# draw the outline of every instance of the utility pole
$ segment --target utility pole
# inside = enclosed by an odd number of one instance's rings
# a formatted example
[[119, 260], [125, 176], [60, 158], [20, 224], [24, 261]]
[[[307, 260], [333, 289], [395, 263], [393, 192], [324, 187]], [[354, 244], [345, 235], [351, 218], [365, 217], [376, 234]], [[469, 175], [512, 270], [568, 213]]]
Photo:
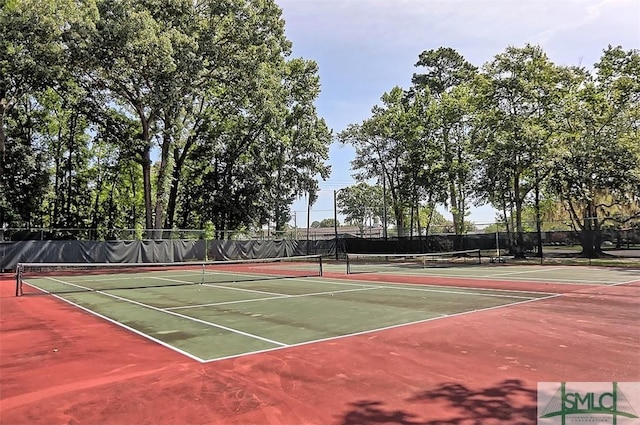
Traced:
[[336, 260], [340, 259], [339, 258], [338, 247], [338, 241], [337, 220], [337, 192], [340, 190], [335, 190], [333, 191], [334, 199], [334, 226], [335, 246]]

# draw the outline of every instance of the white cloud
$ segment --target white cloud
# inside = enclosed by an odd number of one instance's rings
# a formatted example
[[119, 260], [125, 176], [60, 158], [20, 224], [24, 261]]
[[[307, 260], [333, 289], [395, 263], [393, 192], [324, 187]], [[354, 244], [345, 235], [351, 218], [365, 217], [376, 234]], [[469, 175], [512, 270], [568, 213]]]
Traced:
[[[640, 0], [276, 0], [283, 10], [288, 38], [293, 42], [294, 55], [316, 60], [319, 64], [322, 92], [317, 104], [319, 112], [337, 133], [351, 123], [359, 123], [370, 115], [371, 106], [377, 103], [381, 95], [396, 85], [408, 87], [413, 73], [420, 71], [413, 66], [422, 51], [442, 47], [453, 47], [474, 65], [481, 66], [511, 45], [521, 47], [526, 43], [539, 44], [554, 62], [563, 65], [594, 65], [607, 45], [622, 45], [624, 49], [640, 48]], [[332, 209], [332, 190], [351, 184], [350, 160], [354, 158], [352, 151], [331, 149], [331, 162], [333, 166], [331, 181], [320, 184], [323, 191], [314, 209], [314, 220], [330, 217]], [[474, 209], [471, 220], [493, 221], [493, 209]], [[294, 210], [307, 210], [303, 204]]]
[[520, 46], [528, 42], [545, 47], [568, 37], [573, 40], [571, 48], [582, 40], [584, 44], [601, 43], [596, 48], [601, 51], [608, 43], [621, 44], [627, 49], [640, 46], [640, 1], [634, 0], [394, 0], [278, 0], [284, 10], [288, 33], [301, 43], [322, 41], [329, 48], [337, 50], [360, 48], [387, 51], [395, 49], [412, 49], [416, 58], [421, 51], [442, 46], [450, 46], [472, 54], [471, 60], [478, 65], [504, 50], [509, 45]]
[[[570, 8], [561, 15], [562, 19], [557, 19], [551, 23], [550, 27], [530, 38], [544, 43], [552, 40], [554, 36], [566, 31], [579, 31], [590, 24], [597, 21], [606, 12], [619, 6], [627, 2], [628, 7], [630, 2], [605, 0], [595, 2], [579, 2], [569, 4]], [[607, 29], [612, 33], [617, 30], [613, 25]], [[620, 17], [624, 16], [624, 10], [620, 10], [615, 12], [620, 15]]]

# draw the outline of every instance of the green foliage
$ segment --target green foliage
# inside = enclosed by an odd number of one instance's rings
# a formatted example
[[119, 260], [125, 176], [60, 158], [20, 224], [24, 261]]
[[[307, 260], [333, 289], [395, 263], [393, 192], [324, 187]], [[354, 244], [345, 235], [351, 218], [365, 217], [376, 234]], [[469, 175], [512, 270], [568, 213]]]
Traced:
[[144, 228], [141, 223], [136, 223], [134, 231], [135, 231], [135, 236], [134, 234], [135, 240], [143, 240], [144, 234]]
[[[313, 206], [319, 191], [318, 179], [329, 178], [328, 150], [333, 134], [314, 106], [320, 90], [317, 62], [289, 57], [291, 46], [285, 35], [281, 11], [273, 0], [188, 1], [182, 0], [16, 0], [1, 2], [0, 23], [0, 225], [87, 227], [101, 229], [107, 238], [119, 228], [207, 228], [227, 237], [239, 229], [255, 229], [275, 222], [276, 233], [286, 229], [292, 202], [306, 193]], [[384, 218], [395, 223], [400, 234], [409, 228], [444, 225], [461, 235], [473, 225], [465, 221], [471, 202], [489, 203], [501, 211], [510, 228], [521, 234], [540, 215], [544, 227], [568, 213], [574, 227], [595, 231], [605, 226], [629, 226], [640, 218], [640, 54], [609, 46], [593, 70], [554, 66], [539, 46], [508, 47], [479, 71], [453, 49], [441, 48], [420, 54], [411, 89], [391, 88], [362, 124], [348, 126], [336, 139], [353, 145], [357, 154], [352, 164], [358, 184], [338, 192], [338, 206], [349, 222], [361, 225]], [[452, 214], [452, 223], [442, 223], [436, 207], [443, 204]], [[333, 227], [333, 218], [313, 224]]]
[[[575, 226], [586, 231], [597, 231], [608, 222], [620, 224], [631, 221], [640, 216], [640, 158], [638, 154], [640, 141], [637, 130], [640, 93], [640, 53], [636, 51], [627, 51], [609, 46], [596, 66], [596, 75], [586, 74], [580, 70], [568, 69], [566, 76], [568, 91], [563, 103], [562, 114], [563, 119], [558, 134], [552, 170], [549, 181], [549, 189], [565, 204]], [[585, 237], [582, 244], [586, 254], [591, 255], [600, 249], [599, 240]]]
[[553, 64], [539, 46], [527, 45], [523, 48], [509, 47], [484, 66], [483, 73], [475, 82], [477, 109], [480, 113], [477, 119], [479, 126], [476, 148], [479, 167], [477, 172], [476, 191], [480, 197], [487, 200], [510, 219], [510, 229], [516, 232], [516, 243], [522, 246], [524, 229], [523, 211], [533, 194], [540, 192], [543, 181], [548, 174], [553, 156], [552, 149], [557, 127], [557, 110], [562, 99], [561, 73], [559, 68]]
[[[17, 0], [3, 3], [0, 19], [0, 146], [3, 173], [11, 169], [6, 161], [18, 145], [12, 138], [10, 149], [5, 148], [6, 135], [14, 132], [14, 122], [23, 122], [23, 154], [35, 159], [40, 151], [49, 153], [42, 161], [52, 176], [51, 185], [35, 173], [28, 184], [0, 178], [13, 188], [2, 187], [3, 222], [31, 223], [35, 215], [47, 224], [108, 229], [136, 226], [144, 221], [144, 228], [174, 228], [178, 224], [196, 228], [210, 219], [218, 229], [251, 228], [273, 220], [280, 229], [289, 221], [289, 205], [304, 192], [314, 197], [318, 190], [317, 178], [328, 178], [327, 154], [332, 134], [313, 106], [320, 89], [317, 63], [300, 58], [287, 60], [291, 47], [284, 35], [284, 22], [275, 1], [234, 0], [226, 2], [170, 0], [132, 1]], [[26, 185], [41, 184], [30, 193], [46, 192], [35, 204], [43, 208], [26, 207], [25, 213], [13, 212], [19, 204], [8, 195]], [[13, 109], [20, 115], [19, 121], [8, 120]]]
[[204, 231], [203, 236], [205, 240], [211, 240], [215, 238], [215, 225], [210, 221], [206, 221], [204, 225]]
[[338, 139], [343, 143], [348, 143], [354, 146], [356, 153], [356, 157], [352, 162], [353, 169], [357, 171], [356, 178], [362, 181], [374, 178], [378, 179], [379, 183], [389, 200], [387, 215], [395, 218], [397, 228], [404, 232], [404, 212], [413, 200], [405, 196], [405, 189], [415, 185], [416, 173], [421, 167], [416, 168], [410, 161], [412, 157], [408, 146], [416, 145], [416, 141], [420, 134], [421, 128], [415, 126], [418, 102], [406, 96], [402, 88], [396, 87], [381, 97], [382, 105], [372, 108], [372, 117], [360, 125], [351, 125], [345, 130], [338, 134]]
[[[434, 105], [431, 118], [433, 129], [430, 133], [432, 139], [431, 144], [436, 144], [431, 149], [441, 155], [441, 172], [438, 177], [443, 180], [443, 192], [447, 193], [448, 202], [453, 220], [453, 228], [456, 234], [462, 234], [466, 232], [465, 218], [468, 214], [472, 192], [471, 178], [474, 159], [471, 148], [473, 132], [472, 122], [474, 113], [470, 85], [477, 73], [477, 69], [452, 48], [440, 48], [436, 50], [425, 51], [421, 54], [416, 65], [424, 68], [425, 74], [413, 74], [414, 90], [427, 89], [434, 97]], [[435, 201], [433, 194], [429, 202]], [[436, 201], [440, 196], [435, 196]]]
[[365, 226], [369, 223], [381, 220], [383, 213], [383, 192], [382, 187], [378, 185], [374, 186], [361, 182], [356, 185], [344, 188], [337, 193], [336, 200], [338, 211], [346, 216], [345, 220], [359, 227], [361, 234]]
[[328, 219], [324, 219], [319, 222], [317, 227], [329, 227], [333, 228], [335, 225], [340, 226], [340, 223], [333, 218], [326, 218]]
[[[378, 178], [389, 196], [390, 214], [394, 219], [401, 236], [410, 223], [414, 228], [419, 221], [413, 218], [423, 202], [431, 208], [437, 203], [449, 201], [454, 218], [454, 227], [458, 233], [464, 232], [464, 217], [468, 214], [473, 159], [471, 152], [473, 106], [468, 84], [477, 70], [452, 49], [441, 49], [434, 51], [424, 51], [416, 65], [425, 67], [427, 73], [413, 75], [414, 86], [407, 93], [397, 86], [381, 97], [382, 105], [372, 108], [372, 117], [359, 126], [352, 125], [338, 135], [340, 141], [354, 145], [357, 158], [351, 163], [359, 180]], [[359, 221], [363, 213], [356, 213], [355, 218]]]
[[[545, 232], [552, 231], [568, 231], [573, 230], [570, 217], [563, 206], [561, 202], [553, 198], [544, 198], [540, 204], [540, 217], [541, 231]], [[534, 205], [527, 205], [523, 207], [522, 216], [522, 227], [524, 232], [537, 232], [536, 217], [536, 211]], [[498, 228], [500, 232], [506, 232], [507, 229], [505, 225], [506, 222], [512, 222], [512, 217], [507, 216], [506, 218], [501, 214], [496, 218], [498, 222], [490, 225], [484, 229], [485, 233], [495, 233]]]

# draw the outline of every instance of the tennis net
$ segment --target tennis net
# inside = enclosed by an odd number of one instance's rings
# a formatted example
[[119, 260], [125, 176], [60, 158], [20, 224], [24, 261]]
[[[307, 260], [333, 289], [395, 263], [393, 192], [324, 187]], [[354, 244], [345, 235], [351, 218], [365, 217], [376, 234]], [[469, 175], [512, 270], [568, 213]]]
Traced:
[[229, 283], [245, 281], [322, 276], [322, 259], [320, 255], [299, 256], [246, 260], [158, 263], [18, 263], [16, 270], [16, 296], [32, 293], [62, 293], [92, 291], [103, 291], [125, 289], [137, 289], [168, 286]]
[[402, 270], [421, 269], [431, 267], [449, 267], [476, 264], [482, 264], [481, 254], [479, 249], [432, 253], [408, 254], [352, 253], [347, 253], [347, 274], [362, 273], [387, 272], [401, 272]]

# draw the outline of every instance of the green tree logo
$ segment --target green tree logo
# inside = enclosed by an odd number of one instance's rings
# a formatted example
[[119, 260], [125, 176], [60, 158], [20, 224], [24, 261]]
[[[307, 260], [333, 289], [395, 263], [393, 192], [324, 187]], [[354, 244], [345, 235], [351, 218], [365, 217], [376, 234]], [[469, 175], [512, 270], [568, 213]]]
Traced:
[[[593, 421], [610, 423], [617, 425], [619, 418], [639, 419], [632, 404], [616, 382], [611, 382], [611, 390], [600, 387], [594, 390], [588, 383], [572, 383], [570, 387], [566, 382], [562, 382], [548, 403], [539, 413], [539, 419], [558, 418], [561, 424], [566, 425], [568, 417], [573, 424], [582, 423], [595, 423]], [[632, 423], [640, 423], [639, 420]]]

